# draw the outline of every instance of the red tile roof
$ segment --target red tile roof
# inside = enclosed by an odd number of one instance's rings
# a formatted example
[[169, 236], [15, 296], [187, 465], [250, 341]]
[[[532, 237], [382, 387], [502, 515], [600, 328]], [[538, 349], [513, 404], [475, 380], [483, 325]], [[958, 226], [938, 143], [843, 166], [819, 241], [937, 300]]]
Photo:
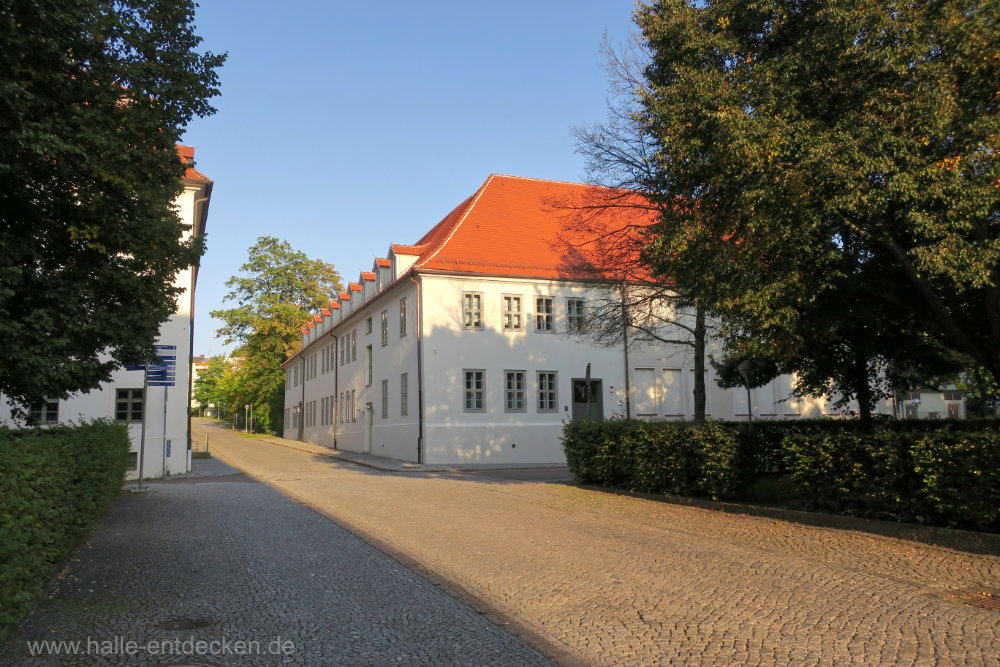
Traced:
[[333, 309], [339, 309], [340, 307], [340, 303], [335, 301], [330, 301], [330, 308]]
[[373, 281], [377, 278], [376, 277], [375, 273], [371, 272], [361, 272], [360, 276], [364, 280], [368, 280]]
[[386, 268], [391, 267], [391, 263], [388, 259], [384, 258], [375, 258], [375, 262], [379, 267]]
[[349, 289], [356, 292], [362, 290], [362, 286], [358, 283], [352, 282], [350, 283], [349, 284]]
[[624, 262], [609, 262], [614, 238], [636, 238], [637, 229], [655, 223], [656, 217], [639, 195], [579, 184], [499, 175], [491, 175], [475, 194], [464, 201], [412, 246], [392, 246], [394, 253], [404, 249], [420, 255], [414, 266], [417, 271], [539, 278], [589, 279], [644, 278], [616, 274]]
[[[177, 145], [177, 150], [183, 162], [187, 165], [193, 165], [194, 161], [194, 155], [195, 151], [194, 147], [181, 145]], [[192, 166], [188, 166], [186, 170], [184, 178], [193, 180], [210, 181], [210, 179]]]
[[390, 248], [395, 254], [412, 255], [420, 255], [426, 248], [426, 246], [414, 245], [390, 244]]

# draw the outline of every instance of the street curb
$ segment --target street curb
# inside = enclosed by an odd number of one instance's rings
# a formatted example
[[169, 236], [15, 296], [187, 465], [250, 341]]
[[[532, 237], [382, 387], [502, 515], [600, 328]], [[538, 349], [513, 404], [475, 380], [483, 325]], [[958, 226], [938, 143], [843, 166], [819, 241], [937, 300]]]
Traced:
[[942, 547], [982, 555], [1000, 556], [1000, 534], [971, 531], [906, 523], [796, 510], [670, 495], [635, 492], [587, 484], [576, 484], [581, 488], [613, 494], [726, 513], [765, 517], [817, 527], [858, 531], [890, 538]]

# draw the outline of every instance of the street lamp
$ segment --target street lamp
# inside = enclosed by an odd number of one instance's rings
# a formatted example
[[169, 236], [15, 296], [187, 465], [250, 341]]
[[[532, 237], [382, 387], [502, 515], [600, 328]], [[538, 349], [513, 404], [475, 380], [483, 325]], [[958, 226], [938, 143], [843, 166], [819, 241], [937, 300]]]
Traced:
[[245, 404], [245, 433], [249, 433], [248, 411], [249, 411], [250, 406], [249, 404]]

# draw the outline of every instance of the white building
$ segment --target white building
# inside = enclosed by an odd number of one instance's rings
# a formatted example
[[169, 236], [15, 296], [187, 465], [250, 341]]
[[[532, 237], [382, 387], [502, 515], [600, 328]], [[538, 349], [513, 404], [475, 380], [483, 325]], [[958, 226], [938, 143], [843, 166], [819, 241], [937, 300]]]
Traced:
[[[142, 473], [144, 478], [154, 478], [190, 471], [190, 376], [192, 368], [192, 352], [191, 347], [194, 312], [194, 298], [197, 270], [196, 266], [180, 271], [174, 284], [185, 287], [185, 292], [178, 296], [178, 310], [161, 327], [157, 342], [164, 357], [173, 357], [175, 371], [171, 386], [157, 385], [144, 388], [144, 370], [117, 370], [109, 381], [97, 389], [62, 400], [49, 400], [35, 415], [43, 425], [86, 419], [111, 418], [127, 423], [131, 437], [133, 457], [128, 476], [132, 480], [139, 476], [139, 451], [143, 449]], [[212, 181], [192, 167], [188, 167], [183, 181], [184, 190], [175, 202], [182, 222], [191, 228], [186, 234], [203, 235], [205, 228], [213, 185]], [[194, 148], [178, 145], [178, 152], [187, 163], [193, 163]], [[3, 410], [4, 423], [12, 426], [9, 410]], [[145, 417], [145, 441], [141, 443], [143, 417]]]
[[[586, 417], [682, 418], [693, 418], [691, 347], [636, 343], [615, 348], [598, 347], [568, 332], [583, 321], [588, 308], [607, 287], [565, 250], [566, 215], [559, 204], [587, 192], [585, 185], [494, 175], [414, 245], [391, 245], [386, 258], [380, 258], [303, 329], [302, 349], [286, 362], [285, 437], [338, 448], [422, 463], [564, 463], [560, 438], [563, 422]], [[790, 399], [791, 381], [787, 375], [751, 393], [753, 417], [780, 418], [823, 413], [823, 403]], [[707, 374], [707, 413], [714, 419], [747, 419], [747, 391], [719, 389], [710, 369]], [[586, 377], [589, 366], [591, 392], [588, 398]]]

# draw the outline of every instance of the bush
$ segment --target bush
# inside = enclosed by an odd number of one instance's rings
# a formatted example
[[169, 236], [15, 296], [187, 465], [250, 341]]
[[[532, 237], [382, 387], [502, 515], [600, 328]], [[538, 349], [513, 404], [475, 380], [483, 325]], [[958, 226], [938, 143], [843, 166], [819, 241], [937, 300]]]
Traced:
[[638, 420], [612, 420], [605, 422], [578, 421], [567, 424], [564, 429], [563, 444], [569, 466], [577, 481], [645, 492], [718, 497], [736, 497], [741, 495], [752, 480], [752, 454], [742, 428], [718, 422], [695, 424], [684, 422], [649, 422]]
[[856, 420], [754, 421], [752, 431], [740, 422], [652, 422], [633, 420], [570, 423], [564, 428], [563, 443], [569, 467], [578, 481], [637, 491], [745, 500], [752, 485], [762, 478], [794, 485], [793, 503], [818, 510], [888, 520], [911, 521], [1000, 532], [1000, 433], [994, 420], [879, 421], [867, 430]]
[[0, 637], [22, 617], [54, 566], [73, 549], [119, 493], [127, 467], [130, 443], [126, 426], [101, 420], [76, 426], [44, 429], [0, 430]]

